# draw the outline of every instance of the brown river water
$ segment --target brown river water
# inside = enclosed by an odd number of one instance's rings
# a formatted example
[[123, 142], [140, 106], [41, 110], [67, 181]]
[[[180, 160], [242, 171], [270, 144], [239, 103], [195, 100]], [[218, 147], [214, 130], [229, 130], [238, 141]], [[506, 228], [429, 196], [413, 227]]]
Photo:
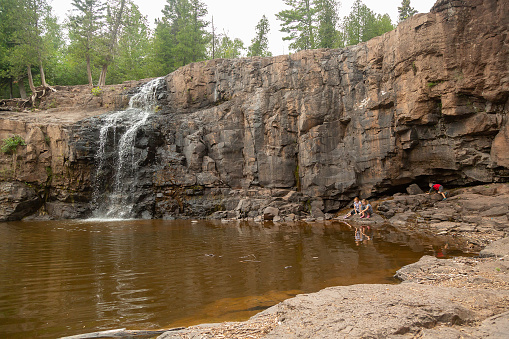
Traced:
[[193, 325], [198, 323], [243, 320], [283, 300], [300, 293], [314, 292], [329, 286], [369, 283], [398, 283], [392, 277], [399, 267], [417, 261], [423, 254], [431, 254], [441, 249], [425, 239], [411, 238], [388, 227], [365, 230], [365, 236], [341, 222], [304, 223], [286, 224], [234, 222], [141, 220], [118, 221], [51, 221], [0, 223], [0, 338], [54, 338], [117, 328], [140, 329], [154, 329]]

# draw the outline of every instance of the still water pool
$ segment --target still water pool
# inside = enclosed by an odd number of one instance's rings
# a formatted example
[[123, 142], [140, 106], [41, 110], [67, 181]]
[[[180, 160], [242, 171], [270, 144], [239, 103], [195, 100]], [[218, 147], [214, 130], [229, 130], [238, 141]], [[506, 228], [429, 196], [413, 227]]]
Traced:
[[337, 222], [283, 224], [234, 222], [139, 220], [118, 221], [61, 221], [0, 223], [0, 338], [52, 338], [116, 328], [151, 329], [185, 326], [205, 322], [244, 320], [262, 310], [299, 293], [313, 292], [329, 286], [363, 283], [396, 283], [391, 276], [404, 265], [417, 261], [424, 254], [431, 253], [433, 247], [424, 240], [410, 238], [386, 227], [365, 231], [368, 238], [343, 223]]

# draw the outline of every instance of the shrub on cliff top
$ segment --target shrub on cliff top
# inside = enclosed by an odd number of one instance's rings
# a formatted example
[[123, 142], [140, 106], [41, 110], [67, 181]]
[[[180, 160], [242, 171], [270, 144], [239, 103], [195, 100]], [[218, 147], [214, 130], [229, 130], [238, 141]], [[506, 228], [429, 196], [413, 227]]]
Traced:
[[91, 93], [95, 96], [100, 96], [102, 93], [102, 89], [99, 87], [95, 87], [91, 89]]
[[11, 154], [14, 153], [19, 145], [23, 146], [27, 146], [24, 140], [21, 136], [17, 135], [13, 135], [12, 137], [6, 138], [2, 140], [2, 144], [0, 149], [3, 153], [7, 154]]

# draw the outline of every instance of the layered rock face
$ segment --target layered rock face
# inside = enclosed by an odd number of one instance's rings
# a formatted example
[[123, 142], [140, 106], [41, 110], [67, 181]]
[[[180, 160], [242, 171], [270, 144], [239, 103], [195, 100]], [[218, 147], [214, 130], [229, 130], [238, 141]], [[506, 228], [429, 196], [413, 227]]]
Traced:
[[[316, 217], [335, 211], [356, 196], [366, 197], [395, 192], [414, 182], [425, 189], [428, 181], [438, 181], [449, 186], [505, 181], [509, 178], [509, 125], [508, 121], [509, 73], [508, 2], [493, 0], [439, 0], [428, 14], [419, 14], [403, 22], [393, 31], [359, 45], [337, 50], [314, 50], [270, 58], [219, 59], [185, 66], [166, 77], [167, 94], [160, 101], [160, 108], [140, 131], [138, 149], [145, 147], [142, 140], [157, 140], [157, 147], [143, 160], [144, 174], [136, 193], [138, 203], [150, 217], [206, 216], [215, 212], [218, 217], [260, 217], [277, 218], [281, 215], [300, 215], [311, 213]], [[81, 192], [78, 200], [90, 201], [93, 182], [94, 162], [101, 119], [89, 119], [67, 128], [65, 166], [73, 169], [68, 180], [80, 180], [74, 191]], [[47, 180], [46, 170], [36, 170], [38, 183]], [[53, 194], [49, 202], [66, 202], [70, 200]], [[50, 167], [53, 173], [58, 166], [52, 157]], [[41, 150], [37, 162], [46, 164]], [[56, 186], [54, 175], [50, 187]], [[265, 213], [268, 206], [276, 209]]]
[[162, 114], [155, 119], [160, 124], [168, 146], [165, 155], [171, 165], [159, 171], [157, 185], [165, 186], [165, 175], [174, 177], [186, 186], [242, 188], [247, 192], [251, 189], [296, 189], [312, 199], [322, 199], [324, 212], [332, 211], [356, 195], [367, 197], [396, 190], [413, 182], [425, 187], [428, 181], [439, 181], [450, 186], [507, 180], [509, 148], [507, 113], [509, 92], [508, 3], [499, 1], [444, 1], [437, 1], [430, 14], [420, 14], [400, 24], [396, 30], [362, 44], [344, 49], [303, 51], [289, 56], [213, 61], [191, 64], [167, 76], [168, 100]]

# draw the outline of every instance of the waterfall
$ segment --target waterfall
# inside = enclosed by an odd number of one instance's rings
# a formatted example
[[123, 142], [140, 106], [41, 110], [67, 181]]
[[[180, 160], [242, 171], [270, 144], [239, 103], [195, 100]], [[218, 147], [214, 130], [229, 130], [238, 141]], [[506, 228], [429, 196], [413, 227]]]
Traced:
[[139, 198], [138, 187], [143, 184], [140, 178], [141, 164], [147, 157], [146, 145], [140, 145], [137, 137], [142, 131], [150, 115], [154, 113], [157, 102], [157, 91], [164, 82], [163, 77], [151, 81], [141, 87], [139, 92], [130, 99], [128, 109], [109, 114], [102, 119], [102, 124], [99, 131], [99, 147], [95, 157], [96, 163], [96, 170], [92, 198], [93, 218], [122, 219], [134, 217], [135, 206]]

